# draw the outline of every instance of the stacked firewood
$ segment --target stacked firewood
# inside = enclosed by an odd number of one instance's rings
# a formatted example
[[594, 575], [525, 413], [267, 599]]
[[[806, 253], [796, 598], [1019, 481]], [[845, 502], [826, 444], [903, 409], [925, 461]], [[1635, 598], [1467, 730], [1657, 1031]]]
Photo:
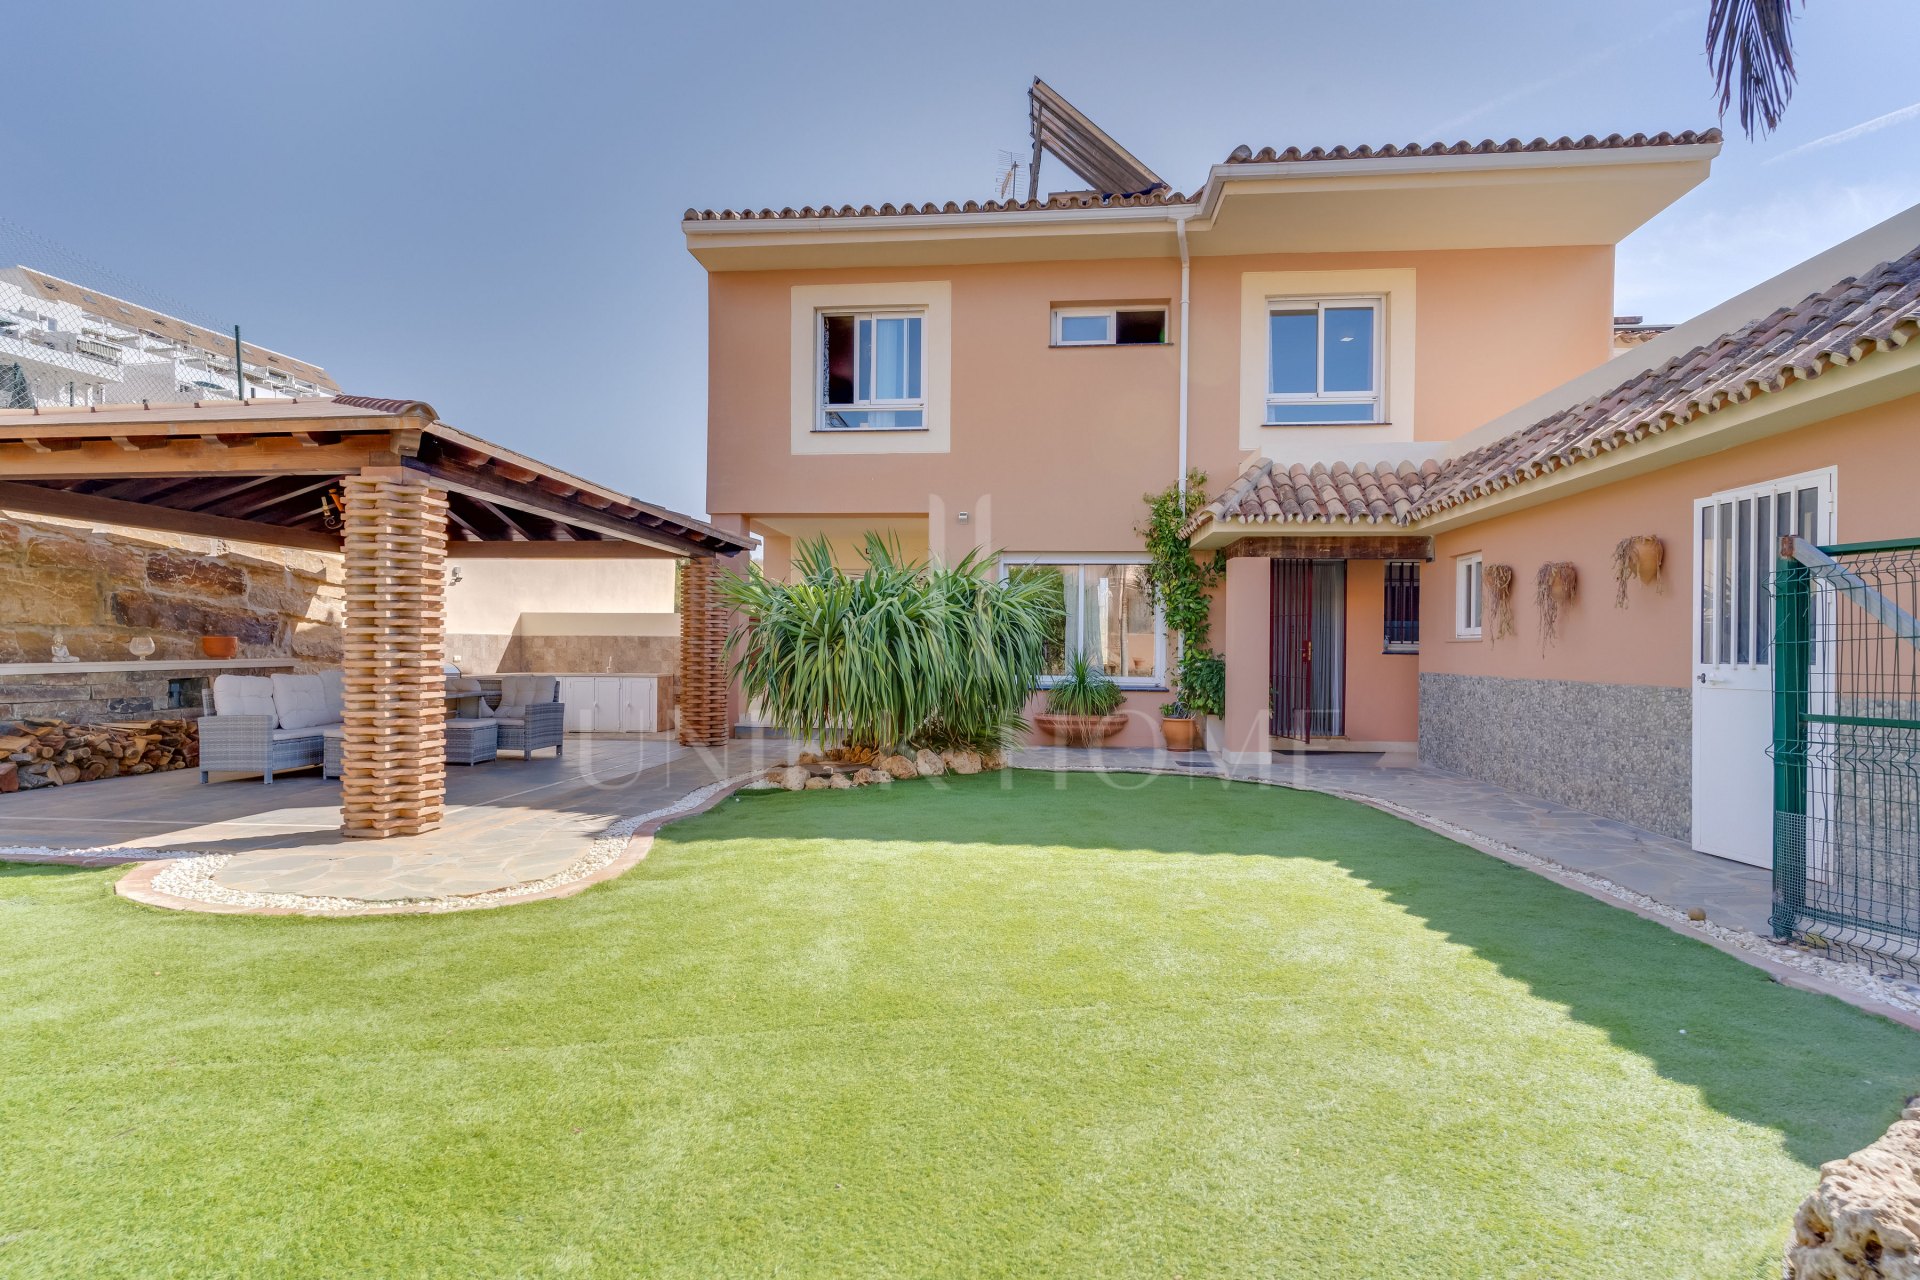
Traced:
[[70, 724], [61, 720], [31, 718], [0, 724], [0, 792], [55, 786], [110, 777], [189, 768], [197, 766], [199, 751], [196, 722], [188, 718], [119, 723]]

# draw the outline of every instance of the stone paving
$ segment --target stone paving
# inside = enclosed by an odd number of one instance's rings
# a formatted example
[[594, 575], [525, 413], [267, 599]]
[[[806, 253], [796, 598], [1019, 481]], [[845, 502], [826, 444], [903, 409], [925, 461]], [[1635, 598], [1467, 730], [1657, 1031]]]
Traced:
[[[565, 755], [449, 768], [447, 820], [430, 835], [379, 841], [348, 840], [339, 834], [338, 785], [312, 771], [282, 776], [270, 787], [240, 778], [202, 787], [190, 771], [18, 794], [0, 802], [0, 844], [136, 860], [195, 854], [234, 854], [208, 874], [219, 887], [242, 893], [304, 895], [382, 903], [477, 894], [546, 879], [575, 863], [609, 825], [657, 809], [719, 780], [785, 761], [792, 746], [779, 740], [740, 739], [717, 751], [683, 749], [662, 737], [573, 737]], [[1391, 804], [1585, 874], [1600, 877], [1682, 911], [1699, 906], [1717, 923], [1766, 936], [1770, 888], [1766, 871], [1699, 854], [1668, 838], [1391, 755], [1282, 755], [1239, 775], [1310, 789], [1352, 794]], [[1030, 748], [1014, 753], [1013, 764], [1027, 768], [1215, 770], [1209, 755], [1147, 749]]]
[[663, 807], [705, 786], [786, 758], [787, 743], [741, 741], [719, 751], [685, 749], [661, 737], [569, 737], [566, 754], [448, 768], [448, 809], [442, 826], [427, 835], [374, 841], [346, 839], [339, 832], [338, 784], [311, 771], [277, 777], [270, 787], [255, 779], [232, 779], [202, 787], [195, 772], [168, 773], [14, 795], [0, 811], [0, 845], [143, 861], [193, 854], [233, 854], [211, 874], [220, 887], [246, 893], [297, 894], [377, 903], [473, 894], [544, 879], [580, 860], [603, 830], [620, 819]]
[[[1693, 851], [1683, 842], [1492, 784], [1422, 765], [1410, 754], [1348, 753], [1278, 754], [1255, 768], [1232, 770], [1233, 776], [1261, 779], [1305, 789], [1352, 794], [1403, 808], [1587, 875], [1600, 877], [1682, 911], [1698, 907], [1715, 923], [1770, 937], [1771, 877], [1766, 870]], [[1034, 768], [1073, 767], [1217, 769], [1216, 761], [1204, 752], [1171, 753], [1156, 749], [1103, 749], [1031, 748], [1015, 753], [1014, 764]]]

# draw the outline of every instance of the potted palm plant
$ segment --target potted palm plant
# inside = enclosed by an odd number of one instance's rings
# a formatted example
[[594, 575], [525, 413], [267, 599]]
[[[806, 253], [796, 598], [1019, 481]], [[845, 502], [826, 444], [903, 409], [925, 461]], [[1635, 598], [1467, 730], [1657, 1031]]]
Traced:
[[1082, 650], [1072, 655], [1067, 662], [1065, 672], [1047, 691], [1047, 712], [1035, 716], [1036, 727], [1068, 746], [1089, 746], [1113, 736], [1124, 726], [1125, 717], [1114, 713], [1124, 699], [1123, 692], [1092, 655]]

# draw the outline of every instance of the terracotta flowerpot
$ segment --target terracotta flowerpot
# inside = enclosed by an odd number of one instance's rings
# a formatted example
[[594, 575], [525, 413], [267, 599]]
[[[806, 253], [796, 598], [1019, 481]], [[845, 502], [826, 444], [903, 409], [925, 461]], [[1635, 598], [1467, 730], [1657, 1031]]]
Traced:
[[1199, 749], [1202, 723], [1199, 717], [1176, 718], [1162, 717], [1163, 736], [1168, 750], [1175, 752], [1186, 752]]
[[1635, 540], [1631, 553], [1631, 559], [1634, 570], [1643, 584], [1651, 585], [1658, 576], [1664, 561], [1664, 545], [1658, 537], [1643, 536]]
[[233, 659], [237, 654], [238, 648], [237, 637], [228, 635], [210, 635], [201, 637], [199, 642], [203, 654], [210, 659], [219, 660]]
[[1034, 726], [1064, 746], [1085, 747], [1115, 736], [1125, 725], [1126, 717], [1121, 715], [1093, 716], [1076, 716], [1045, 713], [1034, 716]]

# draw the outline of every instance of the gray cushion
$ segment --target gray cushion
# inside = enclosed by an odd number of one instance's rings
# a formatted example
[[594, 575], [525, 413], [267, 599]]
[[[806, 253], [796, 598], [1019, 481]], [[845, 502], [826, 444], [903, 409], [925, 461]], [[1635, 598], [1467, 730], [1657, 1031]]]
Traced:
[[519, 727], [525, 725], [524, 714], [511, 716], [501, 715], [497, 716], [495, 722], [503, 726]]
[[324, 683], [319, 675], [276, 674], [270, 676], [273, 702], [279, 727], [287, 729], [306, 729], [339, 721], [340, 715], [329, 707]]
[[272, 739], [276, 742], [327, 736], [327, 731], [343, 728], [338, 725], [317, 725], [288, 728], [278, 728], [272, 731]]
[[558, 688], [557, 679], [551, 676], [525, 675], [509, 675], [501, 678], [501, 694], [499, 700], [503, 711], [509, 706], [550, 703], [556, 701]]

